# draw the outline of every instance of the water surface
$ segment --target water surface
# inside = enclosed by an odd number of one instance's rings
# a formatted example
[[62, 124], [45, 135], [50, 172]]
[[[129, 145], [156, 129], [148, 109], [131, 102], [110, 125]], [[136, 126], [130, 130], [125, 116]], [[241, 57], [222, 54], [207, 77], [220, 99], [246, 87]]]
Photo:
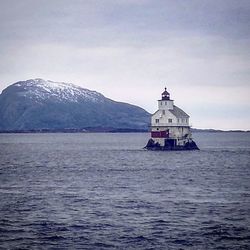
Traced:
[[0, 134], [0, 249], [250, 249], [250, 133], [195, 133], [194, 137], [201, 151], [156, 152], [143, 150], [150, 135], [146, 133], [112, 134], [106, 133], [78, 134]]

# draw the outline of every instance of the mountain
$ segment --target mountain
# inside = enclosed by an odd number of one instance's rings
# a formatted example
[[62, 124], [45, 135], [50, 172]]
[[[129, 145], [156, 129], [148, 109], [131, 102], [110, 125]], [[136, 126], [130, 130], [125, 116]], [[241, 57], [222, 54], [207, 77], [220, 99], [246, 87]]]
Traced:
[[98, 92], [89, 90], [69, 83], [56, 82], [40, 79], [33, 79], [25, 81], [20, 81], [13, 84], [4, 89], [0, 95], [0, 130], [5, 131], [36, 130], [57, 130], [72, 129], [79, 130], [90, 128], [97, 130], [113, 130], [147, 130], [150, 122], [150, 114], [140, 107], [125, 103], [117, 102], [107, 98]]

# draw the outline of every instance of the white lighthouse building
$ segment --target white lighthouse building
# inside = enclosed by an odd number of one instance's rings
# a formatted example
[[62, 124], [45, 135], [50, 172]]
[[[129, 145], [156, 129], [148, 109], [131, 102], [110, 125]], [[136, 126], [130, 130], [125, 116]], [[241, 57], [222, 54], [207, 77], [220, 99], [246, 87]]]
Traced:
[[192, 138], [191, 132], [189, 124], [189, 115], [187, 114], [181, 109], [174, 105], [174, 101], [170, 99], [170, 95], [165, 87], [165, 91], [163, 92], [160, 100], [158, 100], [158, 110], [152, 115], [151, 120], [151, 138], [148, 143], [146, 147], [148, 149], [173, 150], [185, 150], [198, 149], [198, 148]]

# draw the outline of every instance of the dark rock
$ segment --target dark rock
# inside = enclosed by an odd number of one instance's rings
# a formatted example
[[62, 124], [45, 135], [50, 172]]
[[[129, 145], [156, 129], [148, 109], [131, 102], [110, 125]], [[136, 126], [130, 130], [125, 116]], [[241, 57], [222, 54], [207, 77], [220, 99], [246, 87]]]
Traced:
[[146, 149], [155, 150], [160, 150], [161, 148], [160, 144], [158, 142], [154, 142], [154, 141], [151, 137], [151, 140], [150, 138], [146, 146], [145, 147]]
[[184, 146], [185, 150], [199, 150], [199, 149], [195, 142], [193, 140], [189, 142], [187, 142]]
[[149, 150], [153, 150], [170, 151], [174, 151], [191, 150], [199, 150], [198, 146], [196, 144], [193, 140], [188, 142], [183, 146], [179, 146], [171, 145], [170, 143], [166, 142], [165, 146], [161, 146], [158, 142], [155, 142], [151, 137], [148, 142], [146, 146], [144, 148]]

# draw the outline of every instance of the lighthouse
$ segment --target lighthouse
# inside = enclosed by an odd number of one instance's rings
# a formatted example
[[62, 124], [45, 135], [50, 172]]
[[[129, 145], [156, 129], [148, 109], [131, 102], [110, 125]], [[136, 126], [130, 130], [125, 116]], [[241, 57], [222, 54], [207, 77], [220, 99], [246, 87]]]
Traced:
[[170, 94], [165, 87], [165, 91], [161, 94], [161, 98], [158, 102], [158, 110], [152, 115], [151, 120], [151, 137], [148, 142], [145, 148], [151, 150], [191, 150], [198, 149], [197, 144], [193, 141], [189, 122], [189, 115], [182, 110], [178, 107], [174, 105], [174, 100], [171, 99]]

